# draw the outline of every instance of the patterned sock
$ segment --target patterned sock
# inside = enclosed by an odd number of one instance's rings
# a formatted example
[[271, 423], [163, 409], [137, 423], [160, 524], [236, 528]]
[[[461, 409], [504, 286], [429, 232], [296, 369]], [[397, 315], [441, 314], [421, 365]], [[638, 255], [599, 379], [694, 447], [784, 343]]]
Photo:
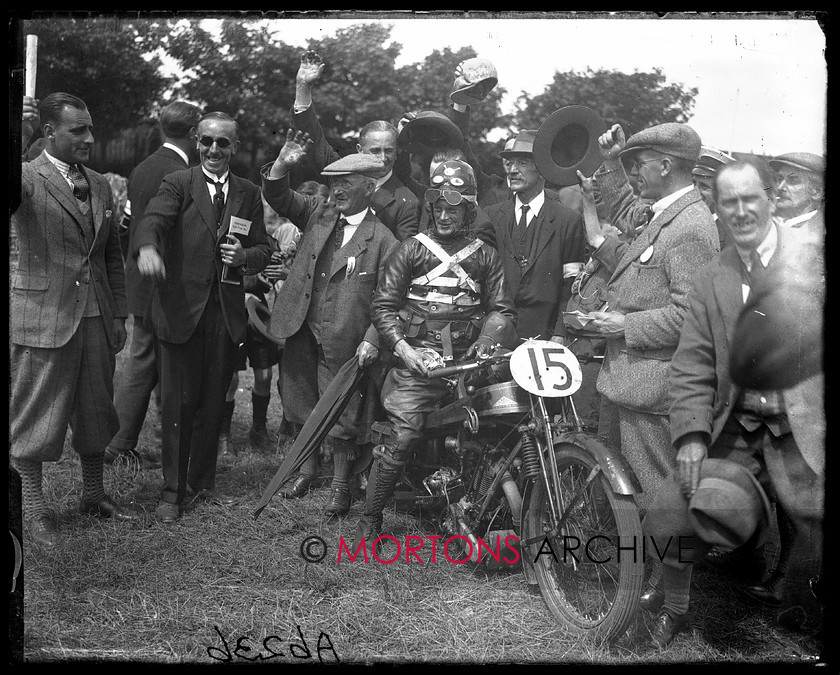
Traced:
[[682, 570], [668, 565], [661, 565], [664, 585], [665, 600], [662, 609], [673, 616], [685, 615], [688, 610], [690, 585], [693, 565], [686, 565]]
[[651, 559], [652, 565], [652, 569], [648, 584], [652, 588], [662, 591], [663, 590], [662, 569], [662, 565], [656, 558]]
[[356, 459], [343, 449], [336, 448], [333, 455], [334, 469], [333, 477], [331, 487], [334, 489], [346, 491], [349, 489], [349, 478], [353, 463]]
[[317, 449], [306, 459], [302, 465], [300, 471], [301, 474], [314, 478], [318, 472], [318, 467], [319, 453]]
[[24, 518], [46, 515], [48, 511], [43, 495], [42, 486], [42, 463], [15, 459], [14, 464], [21, 478], [23, 507]]
[[87, 502], [97, 502], [105, 498], [106, 494], [104, 489], [103, 476], [103, 454], [95, 455], [79, 455], [82, 467], [83, 487], [83, 500]]

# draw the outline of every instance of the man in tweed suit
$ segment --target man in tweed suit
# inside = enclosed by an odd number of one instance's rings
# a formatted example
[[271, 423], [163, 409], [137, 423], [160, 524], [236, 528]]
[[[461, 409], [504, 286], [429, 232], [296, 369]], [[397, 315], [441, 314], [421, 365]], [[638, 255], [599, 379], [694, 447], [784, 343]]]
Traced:
[[83, 478], [82, 512], [122, 520], [134, 520], [137, 516], [117, 505], [103, 490], [103, 458], [106, 445], [118, 429], [118, 419], [112, 402], [115, 355], [124, 347], [126, 308], [124, 276], [112, 191], [105, 177], [82, 166], [88, 159], [93, 142], [91, 117], [83, 100], [69, 94], [55, 93], [45, 97], [38, 108], [33, 98], [24, 97], [23, 144], [30, 139], [36, 119], [40, 118], [46, 145], [40, 156], [22, 167], [20, 204], [11, 217], [19, 247], [18, 264], [11, 281], [11, 344], [10, 457], [21, 476], [25, 519], [34, 541], [48, 548], [59, 545], [56, 527], [47, 510], [42, 493], [42, 461], [57, 461], [61, 456], [68, 424], [72, 430], [72, 446], [80, 456]]
[[692, 182], [691, 172], [702, 149], [698, 134], [685, 124], [667, 123], [646, 129], [625, 141], [620, 125], [615, 125], [598, 139], [605, 166], [597, 175], [603, 201], [612, 207], [631, 191], [621, 159], [632, 160], [639, 177], [640, 199], [654, 199], [651, 221], [629, 245], [612, 235], [597, 241], [593, 256], [614, 270], [608, 285], [608, 311], [591, 313], [595, 318], [589, 325], [607, 338], [607, 349], [596, 387], [605, 399], [599, 422], [606, 429], [621, 430], [609, 440], [628, 458], [645, 492], [636, 498], [643, 509], [647, 506], [673, 465], [668, 418], [668, 376], [671, 358], [677, 345], [694, 273], [719, 251], [718, 235], [710, 212]]
[[150, 315], [156, 338], [162, 405], [162, 456], [164, 485], [155, 517], [167, 524], [178, 520], [188, 488], [194, 493], [194, 498], [215, 504], [230, 504], [234, 500], [214, 489], [218, 440], [226, 391], [232, 376], [234, 350], [244, 342], [247, 323], [243, 277], [263, 270], [268, 264], [270, 249], [264, 226], [262, 202], [259, 187], [229, 171], [230, 160], [239, 147], [237, 122], [225, 113], [211, 112], [200, 119], [197, 130], [201, 166], [165, 176], [157, 195], [150, 201], [140, 223], [135, 244], [139, 272], [156, 280]]
[[135, 167], [128, 179], [128, 197], [125, 216], [120, 227], [127, 228], [126, 289], [129, 311], [133, 316], [133, 329], [130, 354], [115, 393], [115, 404], [120, 420], [120, 428], [106, 451], [106, 461], [112, 461], [123, 454], [137, 454], [135, 449], [146, 414], [150, 396], [158, 382], [152, 327], [146, 313], [153, 283], [139, 273], [133, 253], [137, 227], [151, 198], [156, 195], [162, 180], [168, 174], [189, 168], [188, 154], [194, 144], [195, 129], [202, 112], [197, 106], [181, 101], [175, 101], [161, 110], [160, 121], [165, 137], [164, 144]]
[[[373, 364], [379, 356], [379, 335], [371, 324], [370, 305], [384, 261], [397, 246], [397, 240], [369, 209], [382, 161], [369, 154], [352, 154], [323, 168], [330, 186], [330, 201], [301, 195], [289, 188], [288, 170], [300, 160], [311, 143], [307, 133], [290, 131], [275, 163], [262, 167], [263, 189], [267, 204], [302, 230], [295, 261], [288, 277], [276, 298], [269, 329], [277, 338], [286, 338], [281, 369], [281, 396], [286, 417], [296, 425], [305, 423], [323, 392], [343, 365], [355, 355], [361, 368]], [[350, 508], [349, 476], [363, 432], [359, 425], [366, 405], [358, 389], [330, 433], [334, 464], [331, 498], [325, 510], [326, 515], [345, 515]], [[317, 453], [313, 455], [280, 494], [286, 498], [297, 498], [306, 494], [317, 472]]]

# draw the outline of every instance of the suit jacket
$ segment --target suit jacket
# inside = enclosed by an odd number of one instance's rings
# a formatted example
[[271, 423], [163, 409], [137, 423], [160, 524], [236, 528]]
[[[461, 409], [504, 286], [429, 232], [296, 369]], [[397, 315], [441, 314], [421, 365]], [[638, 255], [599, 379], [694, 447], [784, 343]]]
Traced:
[[[226, 326], [233, 342], [238, 345], [244, 342], [247, 320], [242, 276], [262, 271], [268, 264], [270, 247], [265, 230], [260, 189], [249, 181], [229, 173], [229, 190], [221, 225], [217, 228], [212, 201], [201, 166], [171, 174], [164, 178], [158, 192], [147, 205], [136, 234], [134, 257], [146, 245], [153, 245], [163, 258], [166, 270], [166, 279], [157, 283], [151, 297], [151, 316], [155, 333], [159, 339], [178, 344], [186, 342], [193, 333], [214, 287], [218, 293]], [[239, 236], [246, 253], [246, 265], [231, 272], [239, 284], [221, 283], [222, 264], [218, 247], [226, 238], [232, 215], [250, 221], [249, 234]]]
[[146, 308], [154, 285], [151, 279], [142, 276], [137, 269], [134, 242], [139, 223], [149, 202], [157, 193], [163, 178], [170, 173], [188, 168], [182, 157], [172, 149], [161, 146], [152, 154], [135, 167], [128, 178], [128, 199], [131, 205], [131, 220], [129, 226], [127, 255], [125, 263], [126, 285], [126, 292], [128, 300], [128, 312], [136, 316], [142, 316]]
[[[420, 204], [414, 194], [393, 174], [376, 190], [370, 204], [380, 222], [386, 226], [399, 241], [403, 240], [417, 233], [420, 214]], [[313, 102], [306, 110], [296, 113], [292, 110], [293, 122], [296, 128], [309, 134], [314, 142], [314, 157], [316, 169], [319, 171], [341, 157], [327, 142], [316, 113]]]
[[11, 280], [10, 326], [12, 342], [26, 347], [57, 348], [67, 343], [76, 331], [85, 311], [89, 293], [95, 293], [107, 337], [113, 341], [113, 319], [127, 317], [124, 274], [113, 195], [107, 180], [98, 173], [85, 168], [90, 190], [89, 202], [93, 221], [93, 233], [88, 232], [87, 217], [81, 211], [69, 185], [43, 151], [37, 158], [22, 166], [21, 184], [22, 200], [12, 219], [19, 249], [18, 263]]
[[[351, 239], [333, 258], [328, 286], [323, 299], [322, 315], [331, 319], [320, 326], [320, 341], [328, 366], [336, 371], [350, 358], [363, 339], [379, 347], [379, 336], [371, 324], [370, 305], [384, 261], [396, 247], [398, 243], [393, 234], [369, 211]], [[317, 259], [326, 245], [332, 245], [335, 225], [340, 215], [337, 209], [322, 198], [300, 195], [289, 188], [288, 175], [276, 180], [268, 179], [269, 164], [263, 168], [263, 193], [268, 204], [279, 214], [286, 217], [302, 231], [295, 259], [288, 276], [276, 297], [268, 330], [278, 338], [287, 338], [298, 332], [306, 320], [310, 305]], [[348, 259], [355, 258], [353, 269], [348, 271]]]
[[[742, 391], [732, 380], [730, 372], [730, 353], [741, 346], [735, 344], [736, 324], [744, 306], [742, 291], [741, 262], [736, 249], [734, 245], [728, 247], [712, 262], [699, 272], [689, 298], [689, 306], [678, 347], [671, 362], [670, 420], [672, 441], [676, 444], [686, 433], [699, 432], [705, 435], [710, 446], [717, 440]], [[790, 425], [802, 457], [820, 478], [824, 470], [824, 439], [825, 421], [822, 412], [822, 396], [814, 387], [815, 382], [823, 383], [821, 376], [813, 380], [807, 380], [796, 387], [782, 391]], [[783, 228], [779, 228], [779, 247], [770, 264], [768, 271], [777, 265], [780, 251], [786, 244]]]
[[564, 264], [578, 263], [582, 265], [584, 261], [585, 233], [581, 216], [551, 198], [546, 198], [539, 213], [530, 223], [529, 228], [536, 228], [536, 248], [532, 255], [527, 255], [527, 263], [523, 268], [513, 253], [514, 249], [510, 236], [514, 229], [515, 199], [487, 206], [486, 212], [493, 224], [506, 279], [518, 316], [517, 330], [521, 338], [540, 337], [547, 339], [554, 335], [565, 335], [561, 312], [567, 306], [574, 277], [564, 278], [563, 269]]
[[597, 381], [598, 391], [616, 404], [642, 412], [664, 415], [668, 413], [668, 379], [671, 358], [678, 343], [694, 275], [719, 252], [718, 235], [710, 213], [697, 190], [693, 189], [666, 208], [629, 245], [611, 235], [592, 255], [609, 267], [616, 265], [606, 288], [609, 310], [625, 313], [625, 332], [622, 338], [608, 339], [606, 356]]

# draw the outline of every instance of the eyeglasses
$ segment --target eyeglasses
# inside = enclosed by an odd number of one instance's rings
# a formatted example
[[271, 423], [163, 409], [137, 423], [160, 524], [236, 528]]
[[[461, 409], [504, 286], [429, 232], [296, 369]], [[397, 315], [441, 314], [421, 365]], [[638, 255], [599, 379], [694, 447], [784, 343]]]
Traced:
[[654, 158], [646, 160], [640, 161], [635, 159], [630, 166], [632, 170], [639, 171], [641, 167], [648, 163], [662, 160], [662, 158]]
[[225, 149], [231, 145], [231, 141], [228, 139], [223, 137], [221, 138], [213, 138], [209, 136], [202, 136], [199, 140], [199, 142], [203, 147], [210, 148], [215, 142], [220, 149]]
[[442, 198], [451, 206], [457, 206], [463, 201], [475, 202], [475, 196], [471, 195], [464, 195], [454, 190], [445, 190], [433, 188], [428, 188], [425, 193], [425, 198], [428, 203], [433, 204]]

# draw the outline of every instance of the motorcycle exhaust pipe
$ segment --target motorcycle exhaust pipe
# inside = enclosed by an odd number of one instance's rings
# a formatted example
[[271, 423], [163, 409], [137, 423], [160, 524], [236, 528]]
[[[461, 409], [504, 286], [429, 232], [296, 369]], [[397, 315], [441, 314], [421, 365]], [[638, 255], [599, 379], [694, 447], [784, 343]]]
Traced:
[[522, 498], [515, 482], [509, 472], [505, 471], [501, 479], [501, 487], [506, 497], [511, 510], [511, 515], [514, 523], [519, 525], [522, 509]]

